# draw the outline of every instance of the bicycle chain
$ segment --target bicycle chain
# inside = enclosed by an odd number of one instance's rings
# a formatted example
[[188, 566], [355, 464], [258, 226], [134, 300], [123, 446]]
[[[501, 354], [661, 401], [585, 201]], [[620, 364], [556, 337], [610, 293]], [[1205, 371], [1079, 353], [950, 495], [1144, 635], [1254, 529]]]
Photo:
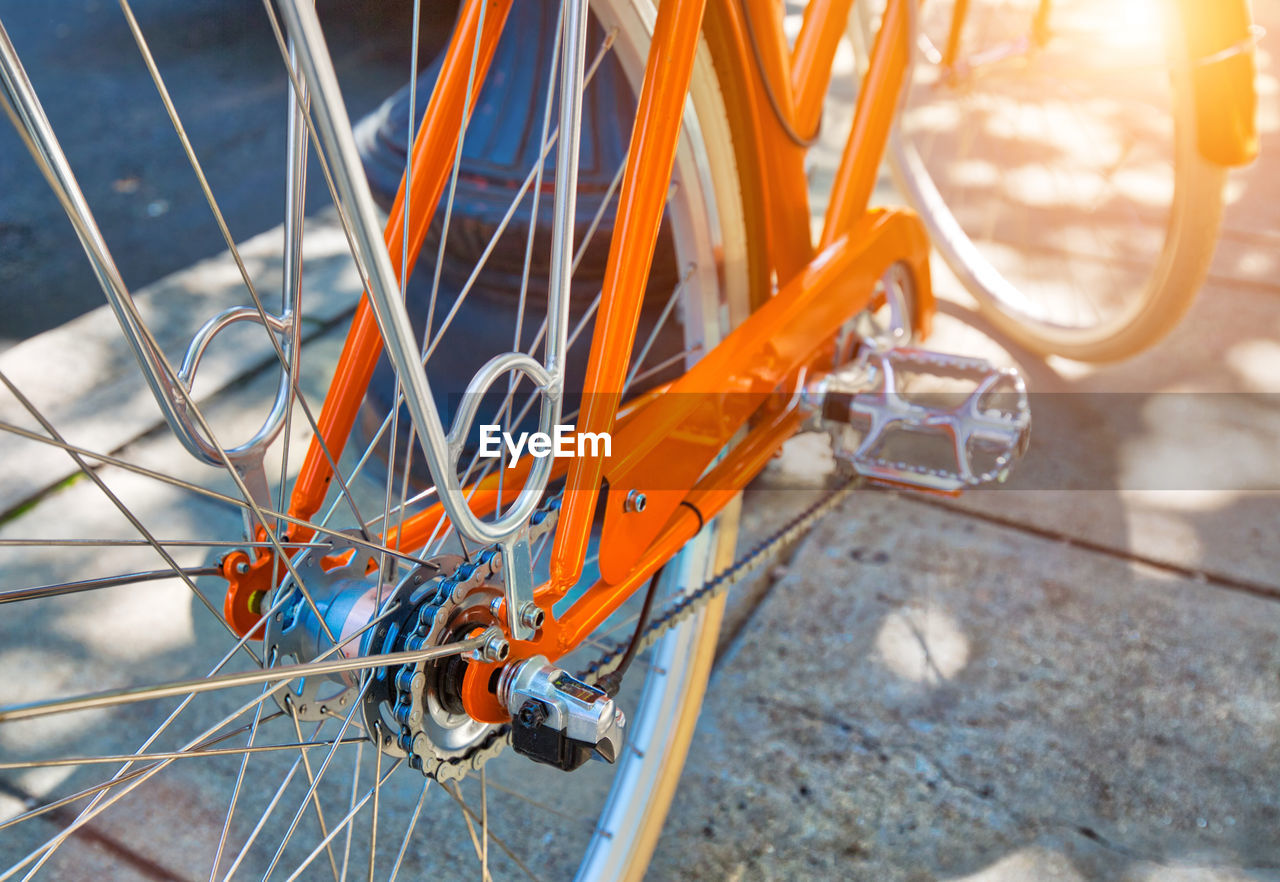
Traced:
[[[850, 476], [845, 482], [762, 541], [728, 567], [695, 589], [687, 590], [664, 606], [663, 610], [646, 625], [637, 648], [637, 653], [650, 647], [677, 624], [693, 615], [714, 598], [722, 594], [779, 552], [784, 547], [798, 540], [824, 516], [843, 501], [854, 490], [864, 482], [859, 476]], [[616, 670], [627, 650], [628, 642], [624, 642], [589, 665], [580, 678], [596, 686], [600, 679]]]
[[[711, 579], [667, 602], [662, 610], [645, 627], [636, 652], [650, 648], [671, 629], [694, 614], [790, 544], [804, 536], [815, 523], [847, 498], [864, 481], [855, 475], [765, 539]], [[461, 778], [500, 752], [509, 740], [509, 726], [496, 726], [482, 742], [457, 757], [443, 757], [433, 749], [425, 732], [412, 730], [422, 720], [425, 663], [402, 666], [393, 678], [396, 700], [393, 714], [402, 727], [398, 742], [407, 755], [411, 766], [441, 781]], [[405, 640], [405, 649], [418, 650], [441, 638], [452, 603], [460, 601], [472, 588], [497, 575], [492, 567], [497, 547], [480, 552], [474, 563], [463, 563], [442, 579], [434, 596], [418, 608], [416, 624]], [[629, 643], [622, 643], [590, 664], [579, 678], [592, 685], [617, 668]], [[531, 518], [531, 542], [555, 528], [561, 499], [558, 495], [543, 505]]]

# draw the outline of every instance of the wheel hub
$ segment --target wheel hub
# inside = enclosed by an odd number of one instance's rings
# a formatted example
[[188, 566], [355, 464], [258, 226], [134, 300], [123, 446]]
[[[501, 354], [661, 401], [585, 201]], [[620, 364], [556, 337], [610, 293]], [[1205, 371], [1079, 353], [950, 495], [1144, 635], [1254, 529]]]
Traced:
[[[379, 579], [376, 556], [353, 541], [334, 538], [300, 555], [294, 567], [312, 601], [299, 591], [292, 575], [281, 583], [279, 596], [287, 598], [268, 623], [266, 644], [272, 664], [312, 661], [325, 654], [353, 658], [441, 646], [465, 638], [496, 623], [490, 608], [502, 594], [501, 584], [491, 584], [493, 554], [486, 553], [470, 564], [457, 555], [438, 555], [393, 579]], [[427, 776], [448, 780], [461, 778], [501, 751], [508, 727], [482, 723], [465, 714], [459, 691], [469, 657], [460, 655], [412, 664], [393, 665], [291, 683], [277, 694], [279, 704], [302, 720], [318, 721], [331, 717], [345, 718], [357, 700], [362, 706], [355, 718], [383, 752], [401, 759]], [[488, 650], [503, 659], [507, 650], [504, 641]]]

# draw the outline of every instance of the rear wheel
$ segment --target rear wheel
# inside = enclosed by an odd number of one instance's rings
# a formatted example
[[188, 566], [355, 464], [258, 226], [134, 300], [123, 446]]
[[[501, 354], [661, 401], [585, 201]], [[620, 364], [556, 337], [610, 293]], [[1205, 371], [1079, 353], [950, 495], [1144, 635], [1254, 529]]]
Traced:
[[[429, 488], [415, 486], [407, 441], [390, 406], [375, 419], [363, 445], [348, 444], [326, 503], [307, 526], [319, 529], [291, 581], [333, 598], [318, 622], [298, 595], [277, 591], [263, 602], [272, 623], [266, 643], [237, 644], [227, 633], [210, 570], [241, 535], [243, 481], [190, 462], [167, 431], [95, 447], [107, 413], [85, 414], [83, 400], [50, 417], [46, 390], [17, 383], [52, 341], [34, 340], [5, 354], [4, 376], [16, 380], [2, 404], [4, 419], [0, 579], [6, 688], [0, 691], [0, 878], [81, 877], [85, 862], [105, 862], [98, 875], [124, 872], [74, 834], [88, 827], [127, 861], [157, 864], [194, 878], [343, 878], [474, 878], [632, 878], [643, 874], [679, 776], [709, 673], [721, 607], [712, 602], [636, 659], [618, 697], [628, 717], [628, 744], [615, 767], [598, 762], [567, 775], [499, 749], [503, 732], [472, 726], [441, 703], [425, 703], [436, 756], [470, 765], [462, 780], [425, 777], [405, 755], [381, 750], [376, 713], [357, 710], [378, 685], [375, 664], [344, 679], [291, 683], [285, 700], [264, 699], [261, 684], [146, 702], [106, 699], [85, 714], [38, 715], [17, 722], [3, 716], [15, 704], [315, 659], [326, 628], [348, 640], [350, 578], [365, 578], [364, 553], [388, 558], [377, 570], [403, 580], [419, 563], [394, 550], [358, 544], [433, 499]], [[636, 387], [695, 361], [747, 314], [746, 226], [726, 111], [705, 46], [696, 61], [661, 242], [676, 276], [651, 284], [630, 377]], [[427, 279], [438, 351], [427, 359], [428, 376], [453, 381], [476, 339], [450, 341], [445, 324], [467, 325], [468, 291], [497, 295], [505, 277], [514, 311], [485, 300], [483, 317], [512, 347], [536, 353], [539, 313], [527, 278], [545, 272], [531, 246], [555, 178], [554, 163], [538, 161], [521, 173], [531, 183], [497, 210], [474, 210], [448, 189], [415, 277]], [[262, 473], [270, 487], [256, 502], [268, 522], [283, 507], [332, 366], [333, 339], [303, 351], [299, 370], [283, 372], [288, 413]], [[613, 86], [638, 90], [656, 10], [647, 0], [592, 0], [593, 38], [587, 44], [588, 93], [616, 70]], [[607, 188], [579, 201], [571, 354], [587, 348], [598, 290], [590, 257], [609, 234], [620, 166], [602, 169]], [[732, 508], [704, 529], [663, 572], [656, 603], [703, 579], [732, 555], [737, 519]], [[196, 410], [220, 434], [233, 434], [270, 402], [275, 378], [250, 376], [199, 402]], [[343, 219], [309, 219], [302, 260], [286, 277], [301, 278], [308, 295], [334, 270], [316, 251], [345, 243], [359, 217], [345, 204]], [[574, 671], [632, 633], [641, 600], [636, 597], [561, 665]], [[479, 266], [508, 229], [516, 230], [518, 262], [486, 277]], [[413, 557], [443, 568], [468, 550], [446, 532]], [[269, 236], [275, 254], [235, 256], [260, 286], [280, 266], [279, 236]], [[326, 551], [355, 544], [361, 554], [346, 564], [323, 560]], [[533, 62], [525, 76], [550, 76], [550, 44]], [[442, 632], [465, 625], [465, 608], [441, 613]], [[542, 105], [533, 112], [539, 149], [548, 136]], [[345, 257], [341, 273], [355, 296], [359, 278]], [[379, 459], [391, 466], [374, 482], [362, 478]], [[529, 34], [509, 24], [506, 39], [529, 44]], [[68, 435], [58, 431], [60, 416], [81, 421]], [[508, 67], [498, 77], [509, 85], [523, 73]], [[117, 577], [103, 583], [72, 585], [99, 575]], [[357, 641], [343, 655], [369, 652]], [[288, 545], [287, 526], [272, 537]]]
[[[898, 186], [923, 218], [936, 249], [993, 323], [1019, 343], [1037, 352], [1096, 362], [1123, 358], [1155, 343], [1174, 327], [1194, 299], [1212, 258], [1221, 214], [1225, 170], [1206, 161], [1197, 151], [1191, 73], [1175, 5], [1138, 0], [1043, 3], [1039, 0], [971, 0], [951, 59], [947, 59], [955, 2], [928, 0], [919, 6], [914, 66], [888, 152]], [[882, 3], [856, 4], [854, 43], [867, 47]]]

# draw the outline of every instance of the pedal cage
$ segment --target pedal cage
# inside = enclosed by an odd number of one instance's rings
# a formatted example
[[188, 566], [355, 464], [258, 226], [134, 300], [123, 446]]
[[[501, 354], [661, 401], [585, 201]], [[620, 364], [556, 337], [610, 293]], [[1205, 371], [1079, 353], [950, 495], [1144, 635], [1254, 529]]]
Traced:
[[[989, 482], [1003, 482], [1030, 441], [1030, 415], [1025, 382], [1014, 368], [997, 368], [985, 359], [947, 354], [914, 348], [881, 349], [866, 341], [855, 361], [819, 380], [805, 395], [817, 409], [832, 438], [835, 456], [869, 480], [951, 494]], [[913, 382], [918, 388], [908, 391], [906, 385]]]

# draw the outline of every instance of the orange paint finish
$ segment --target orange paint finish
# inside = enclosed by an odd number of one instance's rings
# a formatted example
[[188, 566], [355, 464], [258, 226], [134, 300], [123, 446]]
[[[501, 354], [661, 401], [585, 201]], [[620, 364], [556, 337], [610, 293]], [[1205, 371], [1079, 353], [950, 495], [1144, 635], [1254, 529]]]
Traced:
[[[383, 540], [388, 548], [414, 553], [424, 546], [434, 536], [441, 536], [450, 524], [442, 503], [437, 503], [405, 519], [403, 525], [393, 527], [385, 533]], [[494, 472], [482, 480], [463, 489], [472, 511], [478, 515], [493, 512], [498, 500], [499, 477]], [[503, 506], [513, 503], [523, 488], [533, 461], [530, 457], [523, 457], [519, 463], [505, 471], [501, 478]], [[549, 481], [554, 482], [563, 477], [569, 468], [566, 460], [558, 459], [552, 465]]]
[[915, 0], [890, 0], [886, 7], [872, 50], [869, 67], [859, 92], [853, 124], [832, 187], [819, 248], [825, 248], [850, 229], [851, 225], [864, 214], [868, 206], [887, 139], [896, 111], [908, 60], [910, 16], [906, 3]]
[[[969, 0], [954, 0], [954, 4], [945, 48], [943, 54], [941, 64], [944, 69], [950, 69], [955, 67], [959, 55], [963, 33], [964, 25], [967, 19], [969, 4]], [[1041, 12], [1047, 9], [1047, 4], [1041, 3], [1041, 10], [1037, 15], [1037, 19], [1041, 19]]]
[[[412, 187], [406, 216], [403, 179], [383, 236], [399, 279], [411, 272], [449, 173], [458, 141], [474, 53], [477, 72], [471, 88], [471, 107], [482, 86], [513, 0], [465, 0], [422, 124], [412, 149]], [[289, 515], [307, 521], [320, 509], [334, 475], [331, 460], [341, 456], [382, 351], [382, 340], [367, 294], [359, 303], [317, 422], [319, 437], [311, 441], [290, 500]], [[280, 568], [261, 562], [275, 558], [272, 552], [262, 554], [249, 565], [252, 578], [231, 579], [225, 606], [231, 626], [241, 637], [256, 620], [250, 599], [271, 588]], [[401, 266], [402, 244], [406, 223], [410, 232], [407, 270]], [[315, 531], [295, 525], [291, 539], [307, 542]]]
[[1239, 166], [1254, 161], [1260, 148], [1257, 120], [1258, 91], [1256, 35], [1251, 32], [1252, 19], [1248, 0], [1179, 0], [1175, 9], [1181, 16], [1185, 46], [1172, 49], [1187, 52], [1194, 64], [1192, 73], [1196, 115], [1198, 150], [1208, 161], [1225, 166]]
[[[638, 419], [614, 435], [615, 455], [605, 471], [610, 486], [599, 563], [604, 580], [622, 580], [680, 503], [680, 493], [660, 492], [688, 486], [707, 467], [736, 431], [773, 395], [791, 396], [799, 370], [825, 368], [822, 359], [840, 325], [865, 307], [876, 279], [894, 262], [906, 261], [923, 289], [929, 285], [928, 241], [917, 217], [908, 211], [877, 210], [861, 217], [846, 235], [818, 256], [804, 272], [745, 321], [680, 379]], [[621, 501], [631, 488], [645, 493], [649, 503], [643, 512], [624, 512]]]
[[[770, 104], [766, 90], [770, 89], [792, 127], [796, 128], [790, 63], [776, 3], [771, 0], [751, 0], [741, 3], [728, 0], [718, 18], [732, 33], [734, 41], [742, 47], [759, 120], [762, 166], [757, 172], [764, 178], [766, 194], [766, 218], [770, 255], [779, 286], [786, 284], [812, 259], [814, 253], [810, 235], [810, 211], [804, 162], [806, 150], [789, 139]], [[755, 33], [768, 83], [764, 81], [751, 49], [750, 35]], [[811, 135], [813, 126], [798, 132], [801, 136]]]
[[[800, 422], [793, 395], [805, 377], [830, 367], [831, 341], [840, 325], [866, 305], [875, 281], [890, 264], [903, 260], [916, 275], [922, 331], [932, 308], [927, 241], [918, 219], [906, 211], [865, 212], [906, 65], [907, 0], [891, 0], [837, 177], [817, 258], [811, 242], [803, 148], [789, 139], [770, 106], [750, 45], [745, 14], [754, 26], [767, 82], [790, 126], [805, 135], [817, 124], [831, 63], [852, 0], [813, 0], [794, 54], [788, 54], [774, 0], [684, 0], [661, 3], [641, 93], [584, 388], [581, 431], [614, 433], [613, 460], [581, 459], [556, 464], [552, 478], [569, 477], [552, 555], [552, 579], [534, 594], [545, 610], [579, 581], [602, 478], [610, 484], [601, 543], [601, 579], [558, 618], [551, 615], [534, 641], [512, 641], [510, 661], [542, 654], [556, 660], [579, 645], [758, 473]], [[740, 171], [762, 178], [767, 246], [780, 290], [682, 378], [619, 409], [619, 401], [662, 214], [706, 1], [713, 4], [717, 37], [748, 77], [740, 92], [757, 135], [759, 164]], [[466, 0], [439, 80], [413, 148], [413, 177], [407, 214], [403, 181], [384, 236], [397, 271], [410, 272], [448, 177], [464, 109], [472, 50], [479, 33], [478, 72], [470, 97], [477, 94], [512, 0], [491, 0], [482, 24], [479, 0]], [[339, 456], [383, 347], [367, 298], [360, 303], [319, 422], [332, 455]], [[224, 559], [228, 621], [242, 634], [260, 619], [255, 603], [270, 590], [281, 568], [270, 552], [258, 550], [255, 560], [238, 551]], [[297, 518], [311, 518], [323, 502], [332, 476], [328, 459], [313, 440], [289, 510]], [[470, 664], [464, 679], [463, 702], [476, 719], [503, 723], [509, 716], [488, 688], [495, 665]], [[442, 506], [432, 506], [385, 535], [388, 546], [413, 551], [448, 524]], [[489, 510], [499, 501], [495, 475], [470, 488], [473, 511]], [[528, 464], [504, 474], [503, 501], [515, 499], [527, 475]], [[649, 503], [642, 513], [622, 510], [628, 489], [643, 490]], [[749, 426], [743, 438], [708, 471], [730, 439]], [[407, 227], [410, 247], [406, 269], [400, 266], [401, 241]], [[311, 531], [294, 527], [294, 540], [309, 538]]]
[[812, 131], [818, 126], [822, 116], [823, 102], [830, 82], [831, 66], [843, 32], [837, 24], [848, 20], [853, 0], [811, 0], [805, 9], [802, 27], [792, 52], [791, 87], [795, 97], [794, 106], [795, 127], [803, 134]]
[[[611, 491], [600, 546], [601, 579], [558, 618], [552, 615], [533, 641], [513, 641], [507, 664], [539, 654], [555, 660], [575, 648], [718, 512], [756, 475], [804, 418], [794, 405], [794, 389], [809, 370], [816, 372], [829, 368], [830, 342], [840, 325], [864, 306], [875, 281], [893, 262], [906, 262], [922, 290], [929, 287], [928, 242], [919, 220], [912, 212], [879, 210], [865, 216], [796, 280], [766, 304], [662, 395], [650, 396], [615, 434], [615, 451], [626, 451], [605, 470], [611, 488], [641, 487], [650, 501], [643, 512], [624, 512], [615, 500], [626, 495]], [[485, 722], [504, 722], [509, 716], [489, 688], [495, 665], [471, 664], [464, 677], [463, 701], [468, 713]], [[670, 470], [680, 456], [701, 455], [700, 471], [711, 462], [731, 436], [754, 417], [754, 428], [687, 492], [670, 485]], [[700, 410], [716, 428], [696, 452], [686, 449], [699, 434], [671, 431]], [[534, 596], [546, 610], [565, 590], [553, 582], [541, 587]], [[721, 394], [736, 387], [740, 394]]]
[[[665, 202], [700, 31], [704, 0], [660, 3], [619, 198], [616, 224], [607, 261], [600, 310], [596, 318], [584, 387], [579, 432], [612, 433]], [[551, 557], [551, 582], [561, 593], [576, 583], [581, 574], [604, 463], [595, 456], [573, 460]]]
[[[224, 617], [238, 637], [247, 634], [262, 620], [262, 600], [274, 586], [274, 551], [259, 549], [258, 557], [251, 560], [248, 554], [240, 549], [225, 555], [219, 564], [220, 574], [228, 581], [228, 590], [224, 600]], [[262, 639], [263, 633], [254, 634], [254, 639]]]
[[[698, 517], [686, 508], [681, 510], [688, 515], [674, 522], [669, 530], [650, 548], [644, 564], [636, 569], [624, 583], [616, 585], [598, 583], [586, 592], [560, 620], [550, 615], [534, 641], [512, 641], [507, 664], [541, 654], [555, 660], [570, 652], [581, 640], [625, 602], [652, 574], [662, 563], [675, 555], [686, 542], [696, 534], [699, 524]], [[489, 687], [493, 674], [501, 664], [469, 664], [463, 679], [462, 698], [467, 713], [485, 723], [506, 723], [510, 716]], [[554, 600], [553, 593], [546, 586], [534, 595], [545, 610]]]
[[[476, 74], [472, 87], [471, 105], [482, 86], [512, 0], [492, 0], [486, 4], [480, 0], [466, 0], [413, 147], [412, 180], [407, 217], [405, 210], [405, 179], [401, 183], [383, 235], [398, 279], [411, 273], [451, 169], [461, 129], [473, 52], [476, 56]], [[337, 366], [333, 383], [317, 421], [321, 436], [334, 459], [340, 457], [382, 350], [382, 341], [368, 296], [361, 299]], [[303, 519], [311, 518], [322, 504], [332, 479], [332, 467], [318, 440], [312, 439], [291, 500], [290, 515]], [[406, 223], [409, 230], [407, 271], [401, 264]], [[477, 32], [482, 33], [478, 50], [474, 49]]]

